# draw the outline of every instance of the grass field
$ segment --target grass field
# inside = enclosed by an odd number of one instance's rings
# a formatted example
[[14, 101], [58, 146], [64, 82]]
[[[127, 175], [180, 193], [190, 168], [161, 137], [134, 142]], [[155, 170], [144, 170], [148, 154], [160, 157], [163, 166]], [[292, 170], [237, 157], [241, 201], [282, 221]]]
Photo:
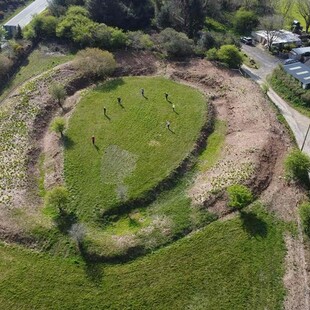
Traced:
[[[72, 203], [82, 218], [92, 216], [95, 210], [101, 211], [106, 210], [127, 199], [136, 198], [156, 185], [170, 174], [189, 153], [193, 148], [201, 128], [206, 120], [206, 102], [204, 96], [196, 90], [163, 78], [126, 78], [109, 81], [86, 94], [79, 104], [69, 122], [69, 128], [66, 133], [69, 144], [65, 151], [65, 173], [66, 183], [75, 199]], [[140, 88], [145, 88], [145, 98], [140, 95]], [[166, 128], [166, 120], [171, 122], [171, 131]], [[94, 134], [97, 142], [92, 146], [91, 138]], [[164, 92], [169, 93], [169, 102], [165, 100]], [[122, 97], [122, 106], [117, 103], [117, 97]], [[107, 115], [102, 111], [105, 106], [107, 110]], [[171, 105], [175, 104], [175, 113]]]
[[113, 266], [87, 263], [78, 260], [55, 257], [9, 246], [0, 245], [0, 305], [2, 309], [150, 309], [206, 309], [210, 310], [229, 309], [281, 309], [285, 291], [282, 282], [285, 249], [283, 238], [284, 225], [278, 222], [264, 211], [263, 207], [257, 206], [238, 218], [224, 222], [214, 222], [203, 230], [179, 241], [172, 245], [131, 263]]

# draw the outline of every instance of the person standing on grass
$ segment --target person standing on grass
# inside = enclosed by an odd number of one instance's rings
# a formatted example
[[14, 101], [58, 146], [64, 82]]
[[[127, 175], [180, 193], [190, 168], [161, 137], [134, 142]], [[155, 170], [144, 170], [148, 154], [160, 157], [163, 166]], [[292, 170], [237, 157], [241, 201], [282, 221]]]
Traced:
[[175, 105], [173, 103], [172, 106], [173, 112], [177, 112], [175, 110]]
[[103, 109], [104, 113], [105, 116], [107, 111], [106, 107], [105, 106]]
[[144, 98], [144, 88], [141, 88], [141, 94]]
[[170, 129], [170, 121], [168, 120], [166, 120], [166, 127], [169, 131]]
[[93, 135], [91, 139], [92, 139], [92, 143], [94, 146], [95, 142], [95, 136]]
[[163, 93], [165, 94], [165, 98], [168, 102], [168, 98], [169, 94], [168, 93]]
[[122, 101], [121, 97], [118, 97], [117, 100], [118, 100], [118, 104], [120, 104], [120, 106]]

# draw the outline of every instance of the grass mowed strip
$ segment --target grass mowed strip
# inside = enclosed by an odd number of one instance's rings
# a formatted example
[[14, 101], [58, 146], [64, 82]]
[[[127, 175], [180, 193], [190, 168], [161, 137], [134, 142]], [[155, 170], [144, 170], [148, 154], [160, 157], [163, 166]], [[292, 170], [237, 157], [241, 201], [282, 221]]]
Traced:
[[203, 309], [281, 309], [285, 292], [282, 280], [284, 271], [283, 264], [285, 253], [285, 247], [283, 239], [284, 225], [266, 213], [262, 207], [258, 206], [236, 218], [225, 222], [214, 222], [201, 231], [181, 240], [170, 246], [131, 263], [110, 266], [106, 265], [85, 263], [42, 254], [36, 254], [28, 250], [6, 246], [0, 246], [0, 305], [2, 309]]
[[[80, 215], [93, 215], [94, 210], [104, 211], [112, 206], [128, 199], [134, 199], [155, 186], [169, 175], [189, 153], [193, 148], [203, 125], [206, 120], [206, 100], [200, 92], [191, 88], [160, 77], [152, 78], [145, 77], [141, 78], [136, 77], [111, 80], [89, 92], [83, 97], [69, 121], [69, 127], [66, 133], [67, 139], [70, 143], [65, 151], [65, 175], [66, 183], [75, 199], [73, 203]], [[95, 136], [95, 145], [92, 144], [91, 136]], [[165, 99], [165, 93], [169, 93], [168, 100]], [[145, 96], [140, 93], [143, 87]], [[170, 129], [167, 128], [167, 120], [170, 124]], [[121, 103], [116, 99], [121, 97]]]

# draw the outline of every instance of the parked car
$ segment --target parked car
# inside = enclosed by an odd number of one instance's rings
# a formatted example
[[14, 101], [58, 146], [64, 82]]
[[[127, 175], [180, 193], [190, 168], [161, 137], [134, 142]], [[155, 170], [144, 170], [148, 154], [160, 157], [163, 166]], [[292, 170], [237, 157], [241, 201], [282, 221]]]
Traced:
[[292, 64], [300, 61], [296, 59], [294, 59], [289, 58], [287, 59], [282, 63], [285, 65]]
[[251, 37], [244, 37], [246, 36], [240, 38], [240, 40], [241, 42], [247, 45], [252, 45], [253, 41]]

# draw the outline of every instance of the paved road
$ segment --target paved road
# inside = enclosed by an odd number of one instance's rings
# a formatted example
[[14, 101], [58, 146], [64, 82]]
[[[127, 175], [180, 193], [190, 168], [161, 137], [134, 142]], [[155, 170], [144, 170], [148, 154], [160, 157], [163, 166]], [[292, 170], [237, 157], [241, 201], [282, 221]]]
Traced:
[[16, 28], [19, 24], [21, 28], [25, 27], [32, 20], [33, 16], [33, 15], [38, 14], [45, 10], [47, 8], [48, 4], [48, 0], [36, 0], [19, 13], [6, 23], [4, 26], [16, 26]]
[[[292, 130], [296, 139], [299, 149], [302, 146], [308, 127], [310, 124], [310, 119], [297, 111], [290, 106], [279, 96], [271, 89], [267, 93], [269, 97], [279, 109], [285, 118], [287, 122]], [[266, 81], [266, 76], [272, 72], [273, 70], [281, 61], [275, 57], [269, 54], [265, 51], [256, 47], [243, 45], [242, 50], [255, 60], [259, 62], [260, 68], [257, 70], [249, 68], [243, 64], [243, 70], [254, 80], [258, 83], [261, 84]], [[303, 150], [310, 156], [310, 132], [307, 139]]]

